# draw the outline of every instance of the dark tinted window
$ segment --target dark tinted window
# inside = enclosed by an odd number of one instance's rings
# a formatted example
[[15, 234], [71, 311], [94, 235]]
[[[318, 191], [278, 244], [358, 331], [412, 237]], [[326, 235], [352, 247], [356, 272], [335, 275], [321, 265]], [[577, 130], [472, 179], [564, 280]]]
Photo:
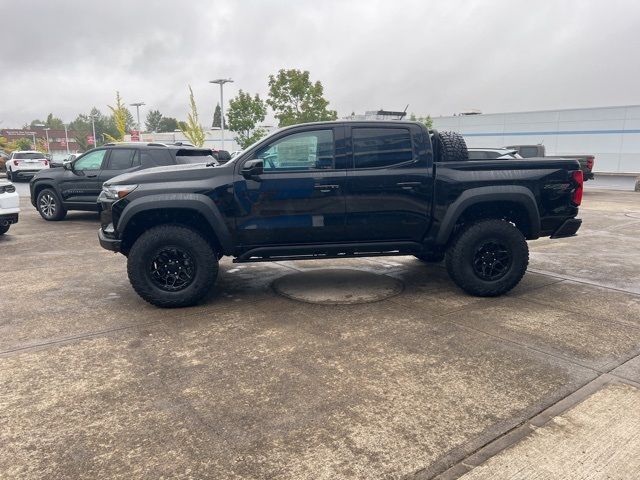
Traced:
[[520, 147], [520, 155], [525, 158], [529, 158], [538, 156], [538, 147], [534, 146], [531, 146], [527, 147]]
[[133, 157], [136, 151], [132, 149], [112, 149], [110, 153], [107, 170], [124, 170], [132, 167]]
[[408, 129], [400, 128], [354, 128], [352, 136], [353, 138], [353, 152], [355, 168], [367, 168], [384, 167], [402, 163], [409, 161], [413, 159], [413, 154], [410, 133]]
[[141, 164], [144, 166], [163, 166], [172, 165], [175, 163], [172, 158], [168, 150], [156, 149], [150, 150], [143, 150], [140, 152]]
[[14, 154], [14, 159], [45, 159], [45, 157], [42, 153], [38, 153], [35, 152], [31, 153], [18, 153]]

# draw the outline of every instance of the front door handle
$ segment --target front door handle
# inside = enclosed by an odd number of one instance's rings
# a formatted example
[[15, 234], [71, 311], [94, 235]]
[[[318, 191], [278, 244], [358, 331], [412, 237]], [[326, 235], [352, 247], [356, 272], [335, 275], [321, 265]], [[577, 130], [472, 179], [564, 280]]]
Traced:
[[94, 175], [87, 175], [87, 178], [93, 178], [97, 177], [97, 174], [92, 174]]
[[319, 190], [323, 193], [327, 193], [331, 191], [332, 190], [336, 190], [340, 188], [340, 186], [338, 185], [321, 185], [317, 184], [313, 186], [315, 190]]
[[402, 189], [409, 190], [421, 185], [421, 182], [415, 181], [417, 182], [400, 182], [396, 184], [398, 186], [402, 188]]

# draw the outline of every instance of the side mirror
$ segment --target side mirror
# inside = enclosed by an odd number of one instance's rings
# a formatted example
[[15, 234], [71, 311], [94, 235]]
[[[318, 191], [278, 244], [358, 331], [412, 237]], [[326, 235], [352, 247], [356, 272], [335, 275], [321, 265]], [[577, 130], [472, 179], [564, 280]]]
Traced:
[[72, 170], [73, 168], [72, 162], [64, 161], [62, 167], [66, 170]]
[[244, 163], [241, 173], [244, 178], [259, 181], [259, 175], [264, 174], [264, 164], [262, 159], [253, 159], [255, 160], [250, 160]]

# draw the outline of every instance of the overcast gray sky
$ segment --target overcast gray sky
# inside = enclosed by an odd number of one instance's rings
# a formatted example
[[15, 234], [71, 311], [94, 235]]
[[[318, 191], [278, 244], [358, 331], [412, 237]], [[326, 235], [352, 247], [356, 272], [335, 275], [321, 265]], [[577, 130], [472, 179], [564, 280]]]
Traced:
[[313, 79], [322, 81], [327, 99], [340, 116], [380, 108], [403, 109], [407, 103], [415, 114], [447, 115], [471, 108], [492, 112], [632, 104], [640, 102], [640, 1], [543, 0], [412, 0], [196, 0], [139, 2], [134, 0], [51, 0], [30, 1], [0, 0], [0, 128], [18, 126], [51, 112], [68, 122], [95, 105], [105, 112], [118, 89], [126, 102], [143, 101], [150, 107], [180, 119], [186, 116], [188, 101], [187, 85], [192, 84], [203, 123], [208, 124], [219, 96], [218, 88], [206, 83], [212, 78], [231, 77], [236, 81], [226, 89], [227, 98], [239, 89], [267, 96], [267, 77], [281, 68], [309, 69]]

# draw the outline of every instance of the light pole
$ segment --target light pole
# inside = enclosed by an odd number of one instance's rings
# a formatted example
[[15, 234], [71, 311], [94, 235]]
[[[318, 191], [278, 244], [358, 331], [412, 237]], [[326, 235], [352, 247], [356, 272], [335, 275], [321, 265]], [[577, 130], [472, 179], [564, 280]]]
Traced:
[[70, 154], [69, 145], [68, 135], [67, 124], [63, 124], [65, 132], [65, 140], [67, 153], [68, 155]]
[[92, 130], [93, 136], [93, 143], [95, 149], [97, 146], [97, 141], [95, 129], [95, 120], [93, 115], [91, 115]]
[[224, 137], [225, 129], [225, 115], [224, 106], [223, 85], [226, 83], [230, 83], [234, 81], [231, 79], [217, 79], [209, 81], [209, 83], [216, 84], [220, 85], [220, 95], [221, 117], [221, 138], [222, 150], [226, 149], [225, 148], [225, 141]]
[[48, 132], [50, 129], [51, 128], [47, 127], [45, 128], [44, 129], [46, 138], [47, 152], [48, 153], [50, 154], [50, 144], [49, 139]]
[[140, 132], [141, 132], [140, 118], [139, 109], [140, 107], [145, 105], [145, 103], [143, 102], [137, 102], [130, 104], [130, 106], [134, 106], [136, 107], [137, 117], [137, 127], [139, 139], [140, 141], [141, 136]]

